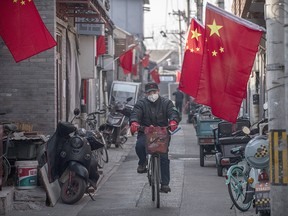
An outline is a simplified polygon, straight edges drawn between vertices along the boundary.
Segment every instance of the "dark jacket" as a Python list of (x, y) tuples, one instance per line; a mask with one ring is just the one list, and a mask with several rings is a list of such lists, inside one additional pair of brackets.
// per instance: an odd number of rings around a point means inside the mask
[(173, 94), (175, 97), (175, 102), (178, 103), (182, 103), (184, 98), (184, 94), (180, 91), (178, 90), (173, 93)]
[(141, 126), (149, 126), (151, 125), (164, 127), (162, 126), (168, 126), (170, 120), (175, 120), (179, 124), (180, 120), (179, 114), (177, 110), (171, 100), (168, 99), (160, 96), (154, 103), (149, 101), (147, 98), (145, 98), (138, 100), (136, 104), (135, 104), (130, 117), (130, 123), (134, 122), (134, 121), (138, 122)]

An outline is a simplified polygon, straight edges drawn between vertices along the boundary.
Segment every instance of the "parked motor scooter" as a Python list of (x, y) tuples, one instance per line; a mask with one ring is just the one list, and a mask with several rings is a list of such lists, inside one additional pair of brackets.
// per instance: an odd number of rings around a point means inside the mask
[[(254, 205), (256, 209), (256, 215), (258, 212), (260, 216), (270, 216), (270, 194), (269, 169), (269, 145), (267, 133), (268, 131), (268, 124), (264, 114), (262, 120), (257, 123), (257, 128), (251, 129), (243, 127), (242, 130), (246, 135), (252, 138), (247, 144), (245, 148), (244, 155), (244, 160), (249, 167), (250, 168), (246, 170), (248, 175), (245, 181), (241, 182), (246, 186), (244, 190), (245, 194), (243, 202), (244, 205), (248, 205), (254, 198)], [(267, 109), (264, 104), (264, 110), (268, 110)], [(245, 173), (245, 169), (243, 169), (243, 173)], [(227, 183), (229, 183), (229, 179), (228, 177)], [(239, 164), (233, 167), (239, 166)], [(232, 174), (232, 171), (229, 172)]]
[(73, 204), (80, 200), (86, 192), (93, 200), (91, 193), (96, 190), (96, 186), (99, 176), (97, 165), (97, 161), (91, 151), (104, 146), (99, 146), (99, 142), (93, 144), (93, 134), (89, 133), (86, 133), (86, 130), (82, 128), (78, 128), (72, 123), (75, 117), (79, 115), (81, 110), (75, 108), (74, 113), (74, 117), (71, 122), (59, 122), (56, 130), (52, 137), (48, 140), (46, 148), (47, 152), (48, 173), (49, 183), (53, 182), (58, 179), (60, 183), (61, 189), (60, 197), (65, 204)]
[(127, 137), (127, 133), (129, 129), (129, 119), (133, 106), (129, 105), (128, 106), (128, 102), (132, 100), (132, 97), (128, 97), (125, 102), (116, 101), (114, 97), (112, 96), (111, 104), (110, 104), (108, 108), (109, 110), (108, 116), (105, 123), (101, 125), (100, 124), (99, 130), (103, 135), (106, 141), (107, 147), (108, 148), (110, 148), (113, 143), (117, 148), (126, 142), (128, 138)]
[[(256, 175), (248, 178), (248, 183), (247, 185), (248, 191), (254, 183), (253, 189), (254, 188), (255, 193), (253, 197), (255, 202), (254, 202), (256, 210), (256, 215), (258, 212), (260, 216), (270, 216), (270, 186), (269, 177), (268, 172), (269, 174), (269, 168), (268, 139), (267, 135), (259, 135), (250, 140), (245, 149), (245, 157), (251, 167), (257, 170)], [(248, 193), (245, 199), (246, 201), (249, 197)], [(249, 199), (252, 199), (251, 194)]]
[[(256, 215), (258, 212), (260, 216), (270, 216), (270, 192), (269, 169), (269, 152), (268, 129), (268, 120), (265, 116), (265, 112), (269, 109), (266, 102), (263, 106), (263, 110), (264, 110), (262, 118), (256, 125), (258, 126), (250, 131), (249, 135), (253, 137), (248, 143), (245, 149), (245, 157), (250, 166), (256, 171), (254, 176), (249, 177), (247, 186), (247, 190), (250, 190), (252, 186), (254, 190), (253, 199), (254, 197), (254, 205), (256, 209)], [(252, 199), (251, 195), (247, 194), (244, 201)]]

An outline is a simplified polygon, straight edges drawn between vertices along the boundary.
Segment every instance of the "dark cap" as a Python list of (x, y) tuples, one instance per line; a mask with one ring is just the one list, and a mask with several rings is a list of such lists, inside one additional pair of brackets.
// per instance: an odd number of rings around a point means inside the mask
[(159, 90), (158, 85), (156, 83), (152, 82), (148, 83), (145, 85), (145, 92), (147, 93), (151, 91)]

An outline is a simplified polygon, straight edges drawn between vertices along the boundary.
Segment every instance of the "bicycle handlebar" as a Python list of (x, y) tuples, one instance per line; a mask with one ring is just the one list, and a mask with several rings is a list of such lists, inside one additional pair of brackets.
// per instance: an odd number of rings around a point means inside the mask
[(170, 131), (169, 128), (170, 130), (170, 126), (156, 126), (150, 125), (152, 126), (138, 126), (138, 128), (144, 131), (145, 128), (154, 127), (158, 127), (168, 129), (169, 132), (171, 137), (173, 135), (176, 133), (180, 130), (182, 129), (182, 127), (178, 125), (178, 126), (174, 131)]
[(106, 113), (106, 109), (100, 109), (102, 110), (98, 110), (94, 112), (87, 114), (87, 120), (95, 120), (96, 119), (96, 115), (101, 115)]
[(98, 110), (94, 112), (87, 114), (88, 116), (91, 115), (105, 114), (106, 113), (106, 109), (101, 109), (99, 110)]

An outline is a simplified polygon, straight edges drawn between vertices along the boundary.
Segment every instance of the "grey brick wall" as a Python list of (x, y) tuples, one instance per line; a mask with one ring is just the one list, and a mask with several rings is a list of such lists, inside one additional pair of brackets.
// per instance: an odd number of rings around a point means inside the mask
[[(56, 88), (55, 61), (56, 49), (55, 47), (18, 63), (15, 62), (12, 56), (7, 48), (1, 39), (0, 44), (0, 112), (6, 112), (6, 116), (0, 116), (0, 121), (6, 120), (15, 122), (32, 123), (34, 131), (40, 131), (46, 134), (50, 134), (54, 131), (56, 124)], [(55, 39), (56, 31), (56, 5), (55, 0), (33, 0), (45, 24), (52, 35)]]

